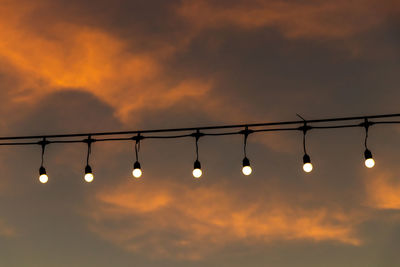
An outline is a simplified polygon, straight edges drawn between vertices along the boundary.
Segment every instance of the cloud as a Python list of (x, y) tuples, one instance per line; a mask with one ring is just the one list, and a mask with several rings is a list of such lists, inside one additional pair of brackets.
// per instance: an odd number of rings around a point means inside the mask
[(396, 176), (388, 172), (386, 172), (373, 177), (369, 177), (366, 183), (367, 201), (368, 205), (372, 207), (377, 209), (390, 210), (400, 210), (400, 183)]
[[(0, 43), (0, 57), (2, 64), (8, 66), (2, 70), (9, 75), (13, 74), (18, 80), (17, 86), (9, 93), (10, 102), (17, 104), (37, 102), (44, 96), (51, 93), (72, 88), (77, 88), (91, 93), (114, 108), (116, 113), (121, 120), (126, 121), (132, 112), (147, 108), (158, 109), (166, 108), (183, 99), (197, 97), (201, 97), (206, 94), (212, 85), (211, 80), (203, 80), (190, 77), (172, 77), (168, 75), (164, 61), (169, 58), (174, 51), (170, 44), (160, 45), (149, 51), (134, 49), (129, 42), (99, 27), (88, 25), (76, 24), (67, 20), (58, 20), (54, 18), (46, 28), (39, 24), (28, 25), (24, 24), (27, 18), (50, 3), (46, 1), (41, 1), (36, 4), (17, 5), (9, 4), (0, 8), (3, 22), (0, 27), (0, 37), (5, 41)], [(144, 39), (139, 34), (137, 40)]]
[(239, 27), (245, 30), (265, 28), (278, 29), (286, 38), (293, 39), (303, 38), (308, 39), (340, 39), (349, 37), (372, 29), (385, 21), (385, 16), (388, 10), (381, 13), (375, 8), (383, 5), (374, 1), (347, 1), (341, 0), (332, 2), (324, 1), (267, 1), (254, 0), (250, 1), (225, 1), (221, 3), (217, 3), (214, 1), (185, 1), (183, 5), (179, 8), (179, 13), (199, 29), (228, 27), (233, 26)]
[(311, 208), (307, 208), (303, 205), (290, 204), (287, 200), (274, 193), (270, 194), (271, 199), (249, 192), (245, 197), (242, 192), (219, 185), (213, 186), (186, 186), (172, 182), (142, 183), (133, 183), (129, 181), (114, 188), (99, 192), (86, 209), (90, 231), (128, 251), (141, 253), (163, 258), (200, 259), (206, 256), (217, 252), (232, 244), (257, 245), (267, 245), (277, 241), (290, 241), (299, 240), (316, 242), (331, 241), (349, 245), (357, 246), (361, 244), (361, 240), (357, 236), (356, 227), (362, 220), (359, 214), (334, 207), (323, 206)]

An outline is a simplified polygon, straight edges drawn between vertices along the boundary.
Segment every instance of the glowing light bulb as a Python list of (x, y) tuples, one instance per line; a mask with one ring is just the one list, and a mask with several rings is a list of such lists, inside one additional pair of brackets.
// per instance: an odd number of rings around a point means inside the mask
[(370, 150), (366, 149), (364, 153), (365, 159), (365, 165), (367, 168), (371, 168), (375, 166), (375, 162), (372, 156), (372, 154)]
[(48, 176), (45, 174), (41, 175), (40, 174), (39, 181), (44, 184), (48, 182)]
[(372, 159), (366, 159), (365, 161), (365, 165), (367, 168), (371, 168), (375, 166), (375, 162), (374, 159), (370, 158)]
[(93, 175), (91, 167), (88, 164), (85, 168), (85, 173), (84, 180), (89, 183), (93, 181), (94, 179), (94, 175)]
[(84, 178), (86, 182), (90, 183), (91, 182), (94, 180), (94, 175), (91, 173), (87, 173), (89, 174), (85, 174)]
[(194, 178), (200, 178), (202, 175), (201, 165), (199, 161), (197, 159), (194, 163), (194, 169), (192, 173)]
[(42, 165), (39, 170), (39, 181), (44, 184), (48, 182), (48, 178), (49, 180), (47, 173), (46, 175), (46, 170)]
[(313, 165), (310, 163), (305, 163), (303, 166), (303, 170), (308, 173), (312, 171), (313, 169)]
[(195, 178), (200, 178), (202, 175), (202, 170), (197, 168), (195, 169), (194, 169), (192, 173)]
[(250, 165), (250, 163), (247, 157), (246, 156), (243, 160), (243, 164), (242, 173), (247, 176), (251, 174), (252, 173), (252, 169)]
[(303, 170), (308, 173), (312, 171), (313, 169), (313, 164), (312, 166), (311, 161), (309, 155), (305, 154), (303, 157)]
[(134, 168), (132, 172), (133, 177), (138, 178), (140, 178), (142, 176), (142, 172), (140, 164), (137, 160), (134, 164)]

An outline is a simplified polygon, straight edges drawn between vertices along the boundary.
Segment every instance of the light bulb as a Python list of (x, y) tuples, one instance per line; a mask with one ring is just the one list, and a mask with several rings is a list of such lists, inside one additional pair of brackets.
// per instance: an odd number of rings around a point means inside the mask
[(242, 173), (247, 176), (251, 174), (252, 172), (252, 168), (250, 166), (246, 166), (242, 168)]
[(194, 178), (200, 178), (202, 175), (201, 165), (199, 161), (197, 159), (194, 164), (194, 169), (192, 173)]
[(49, 180), (47, 173), (46, 175), (46, 170), (42, 165), (39, 170), (39, 181), (44, 184), (48, 182), (48, 178)]
[(93, 181), (94, 179), (94, 175), (93, 175), (91, 167), (88, 164), (85, 168), (85, 175), (84, 177), (85, 181), (89, 183)]
[(311, 161), (309, 155), (305, 154), (303, 157), (303, 170), (308, 173), (312, 171), (313, 169), (313, 164), (312, 166)]
[(94, 180), (94, 175), (91, 173), (87, 173), (89, 174), (85, 174), (84, 178), (86, 182), (90, 183), (91, 182)]
[(242, 173), (247, 176), (251, 174), (252, 172), (252, 168), (250, 167), (250, 163), (247, 157), (246, 156), (243, 160), (243, 164)]
[(140, 164), (137, 160), (134, 164), (134, 168), (132, 172), (133, 177), (138, 178), (140, 178), (142, 176), (142, 172)]
[(365, 165), (367, 168), (371, 168), (375, 166), (375, 162), (372, 156), (372, 154), (370, 150), (366, 149), (364, 153), (365, 159)]
[(370, 158), (371, 159), (366, 159), (365, 161), (365, 165), (367, 168), (371, 168), (374, 167), (375, 163), (374, 159)]
[(312, 171), (313, 169), (313, 165), (310, 163), (305, 163), (303, 166), (303, 170), (308, 173)]
[(202, 170), (197, 168), (195, 169), (194, 169), (192, 173), (195, 178), (200, 178), (202, 175)]
[(45, 174), (39, 176), (39, 181), (44, 184), (48, 182), (48, 176)]

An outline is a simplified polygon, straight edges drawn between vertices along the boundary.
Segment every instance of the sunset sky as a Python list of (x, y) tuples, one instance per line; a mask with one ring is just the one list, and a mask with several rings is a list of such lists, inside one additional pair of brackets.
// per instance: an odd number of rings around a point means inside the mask
[[(0, 0), (0, 136), (131, 130), (297, 120), (296, 112), (307, 119), (392, 113), (400, 113), (400, 3), (395, 0), (336, 0), (332, 1), (242, 0), (129, 1), (125, 0)], [(255, 172), (249, 178), (241, 174), (243, 136), (205, 137), (200, 140), (200, 157), (204, 173), (200, 180), (194, 180), (191, 173), (195, 156), (193, 139), (143, 140), (140, 152), (143, 176), (139, 181), (131, 176), (134, 159), (133, 142), (94, 143), (91, 163), (96, 178), (90, 185), (83, 180), (86, 152), (86, 144), (52, 144), (46, 149), (45, 161), (50, 180), (46, 185), (39, 184), (40, 146), (0, 147), (0, 266), (75, 267), (141, 266), (146, 267), (250, 266), (293, 267), (393, 267), (400, 266), (400, 125), (380, 125), (371, 127), (369, 144), (376, 160), (376, 168), (366, 169), (363, 162), (364, 129), (360, 128), (311, 131), (308, 136), (308, 150), (315, 168), (310, 175), (302, 171), (302, 132), (259, 133), (249, 136), (248, 154)]]

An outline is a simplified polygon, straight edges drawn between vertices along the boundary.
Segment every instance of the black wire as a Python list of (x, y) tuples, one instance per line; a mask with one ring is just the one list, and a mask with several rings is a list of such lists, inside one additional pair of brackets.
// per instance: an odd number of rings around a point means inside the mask
[(204, 136), (222, 136), (233, 135), (242, 134), (241, 131), (235, 131), (237, 132), (232, 132), (216, 133), (204, 133)]
[(365, 149), (368, 149), (367, 145), (368, 137), (369, 123), (367, 119), (365, 119), (365, 127), (364, 125), (365, 129), (365, 138), (364, 143)]
[(145, 136), (146, 139), (169, 139), (178, 138), (191, 137), (194, 135), (190, 134), (187, 134), (183, 135), (177, 135), (161, 136)]
[(19, 142), (15, 143), (0, 143), (0, 146), (17, 146), (32, 145), (36, 145), (39, 143), (35, 142)]
[(354, 124), (350, 125), (341, 125), (325, 126), (312, 126), (313, 129), (332, 129), (343, 128), (347, 128), (360, 127), (360, 124)]
[[(303, 121), (283, 121), (279, 122), (259, 123), (250, 124), (228, 125), (214, 126), (210, 126), (191, 128), (182, 128), (160, 129), (149, 130), (131, 131), (102, 132), (86, 133), (64, 134), (45, 135), (29, 136), (16, 136), (0, 137), (0, 140), (32, 139), (53, 138), (82, 137), (85, 136), (95, 136), (118, 135), (122, 135), (142, 133), (152, 133), (173, 132), (177, 132), (199, 130), (214, 130), (219, 129), (238, 128), (242, 128), (246, 126), (254, 128), (254, 127), (271, 126), (300, 124), (305, 122)], [(314, 123), (333, 122), (342, 121), (361, 120), (366, 118), (370, 119), (374, 119), (396, 117), (400, 117), (400, 114), (384, 114), (382, 115), (359, 116), (357, 117), (342, 117), (323, 119), (307, 120), (308, 123)], [(394, 123), (400, 123), (400, 122), (391, 122)]]
[[(56, 143), (60, 144), (65, 143), (74, 143), (85, 142), (85, 140), (57, 140), (47, 141), (47, 138), (57, 139), (58, 138), (70, 138), (84, 136), (120, 135), (124, 135), (134, 133), (155, 133), (170, 132), (210, 130), (247, 127), (261, 127), (296, 124), (304, 123), (304, 118), (303, 121), (293, 121), (279, 122), (239, 125), (205, 126), (207, 127), (189, 128), (161, 129), (152, 130), (136, 131), (107, 132), (69, 134), (38, 136), (22, 136), (0, 137), (0, 140), (11, 140), (34, 139), (45, 139), (47, 144)], [(312, 120), (307, 120), (307, 123), (322, 123), (340, 121), (361, 120), (376, 119), (394, 117), (400, 117), (400, 114), (386, 114), (382, 115), (375, 115), (360, 117), (347, 117)], [(360, 124), (353, 124), (318, 126), (312, 126), (311, 129), (325, 129), (348, 128), (364, 126), (365, 122)], [(184, 134), (180, 135), (141, 136), (142, 138), (159, 139), (168, 139), (181, 138), (193, 136), (193, 134)], [(255, 129), (251, 132), (268, 132), (289, 131), (300, 130), (296, 127), (289, 128)], [(235, 131), (231, 132), (202, 133), (202, 136), (220, 136), (242, 134), (242, 131)], [(33, 145), (38, 143), (29, 141), (27, 142), (10, 142), (0, 143), (0, 146), (14, 146)], [(116, 137), (114, 138), (106, 138), (96, 139), (96, 141), (122, 141), (131, 140), (131, 137)], [(376, 121), (372, 122), (368, 121), (368, 126), (375, 124), (400, 124), (400, 121)]]
[(41, 157), (41, 167), (45, 166), (44, 165), (44, 156), (45, 150), (47, 143), (45, 138), (44, 137), (41, 143), (40, 142), (42, 150)]
[(400, 121), (374, 121), (374, 124), (400, 124)]
[(140, 150), (140, 143), (141, 137), (139, 133), (136, 139), (135, 137), (135, 149), (136, 161), (139, 161), (138, 151)]
[(196, 161), (200, 160), (199, 159), (199, 151), (198, 142), (200, 138), (202, 135), (198, 129), (196, 132), (196, 133), (193, 134), (193, 135), (195, 138), (196, 154)]
[(132, 138), (131, 137), (127, 137), (125, 138), (106, 138), (96, 139), (95, 138), (96, 142), (100, 142), (115, 141), (123, 141), (132, 140)]
[(90, 136), (87, 137), (89, 138), (84, 141), (87, 143), (88, 150), (87, 151), (87, 167), (89, 164), (89, 160), (91, 152), (91, 145), (93, 141), (94, 143), (94, 139), (90, 138), (92, 137)]
[(297, 127), (295, 128), (280, 128), (268, 129), (264, 129), (252, 130), (252, 132), (267, 132), (282, 131), (298, 131), (299, 128)]
[(248, 136), (250, 133), (250, 131), (249, 131), (247, 126), (246, 125), (244, 132), (244, 148), (243, 146), (244, 152), (244, 157), (247, 158), (247, 142)]
[[(53, 141), (49, 141), (49, 143), (54, 144), (52, 143), (56, 144), (55, 143), (61, 144), (74, 143), (85, 143), (85, 140), (55, 140)], [(97, 142), (97, 139), (96, 140)]]
[(306, 137), (307, 131), (313, 128), (313, 127), (308, 126), (307, 123), (307, 121), (300, 115), (298, 114), (296, 115), (302, 119), (304, 124), (303, 126), (298, 128), (298, 130), (302, 130), (303, 132), (303, 146), (304, 154), (307, 155), (306, 146)]

